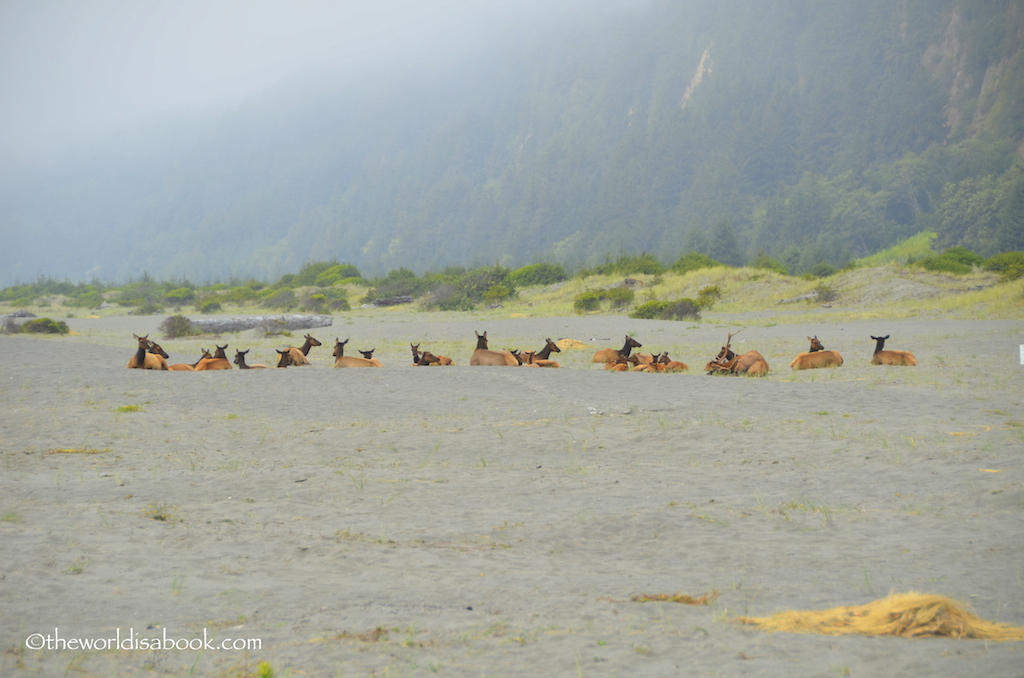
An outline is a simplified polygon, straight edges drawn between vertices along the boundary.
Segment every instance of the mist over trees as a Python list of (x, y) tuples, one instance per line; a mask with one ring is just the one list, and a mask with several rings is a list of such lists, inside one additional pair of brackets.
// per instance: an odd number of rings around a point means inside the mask
[(667, 265), (689, 250), (735, 266), (766, 254), (796, 273), (870, 254), (923, 230), (935, 231), (941, 247), (964, 246), (985, 256), (1024, 248), (1024, 51), (1024, 8), (1012, 0), (685, 1), (656, 0), (501, 43), (462, 61), (424, 59), (418, 69), (368, 72), (358, 77), (298, 79), (215, 117), (184, 119), (120, 135), (45, 168), (5, 168), (0, 197), (0, 285), (47, 275), (117, 280), (147, 272), (163, 279), (273, 278), (315, 259), (348, 262), (368, 275), (495, 264), (511, 268), (544, 261), (578, 269), (624, 253), (652, 252)]

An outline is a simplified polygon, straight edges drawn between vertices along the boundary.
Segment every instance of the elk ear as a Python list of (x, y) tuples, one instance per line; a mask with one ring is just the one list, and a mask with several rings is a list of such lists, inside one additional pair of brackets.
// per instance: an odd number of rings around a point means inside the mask
[(883, 339), (888, 340), (890, 337), (890, 335), (886, 335)]

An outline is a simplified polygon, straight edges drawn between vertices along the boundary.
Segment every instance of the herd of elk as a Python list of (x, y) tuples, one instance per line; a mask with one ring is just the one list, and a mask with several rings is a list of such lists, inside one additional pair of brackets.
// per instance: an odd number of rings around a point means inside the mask
[(809, 351), (798, 354), (790, 364), (791, 369), (798, 370), (831, 367), (840, 367), (843, 363), (843, 359), (839, 352), (832, 350), (826, 350), (815, 334), (815, 337), (806, 337), (810, 342), (810, 347)]
[[(167, 364), (168, 354), (147, 336), (134, 335), (139, 346), (128, 362), (127, 368), (178, 371), (204, 371), (233, 369), (226, 353), (227, 346), (215, 345), (215, 355), (201, 348), (201, 356), (195, 363)], [(669, 359), (667, 351), (660, 354), (632, 354), (632, 349), (643, 346), (627, 334), (622, 349), (603, 349), (594, 354), (593, 362), (604, 363), (605, 370), (620, 371), (662, 372), (689, 370), (685, 363)], [(482, 334), (476, 333), (477, 345), (470, 359), (470, 366), (502, 366), (559, 367), (559, 363), (550, 359), (551, 353), (562, 351), (550, 338), (545, 339), (545, 346), (539, 351), (490, 350), (486, 331)], [(762, 376), (768, 373), (769, 367), (765, 357), (755, 350), (738, 356), (731, 348), (731, 340), (740, 330), (728, 334), (727, 341), (715, 358), (705, 365), (707, 374), (744, 374)], [(809, 351), (798, 354), (789, 365), (794, 370), (842, 366), (844, 361), (838, 351), (826, 350), (816, 335), (807, 339), (811, 342)], [(877, 343), (870, 364), (915, 366), (917, 358), (909, 351), (883, 350), (887, 335), (883, 337), (870, 336)], [(290, 346), (278, 351), (278, 368), (309, 364), (307, 357), (310, 349), (322, 343), (306, 333), (304, 345), (299, 348)], [(344, 348), (349, 339), (343, 342), (336, 338), (334, 367), (382, 367), (381, 361), (373, 357), (374, 350), (360, 351), (362, 358), (344, 356)], [(452, 359), (419, 350), (420, 344), (410, 344), (414, 366), (453, 365)], [(237, 350), (233, 361), (240, 369), (267, 368), (264, 364), (247, 365), (245, 357), (249, 351)]]

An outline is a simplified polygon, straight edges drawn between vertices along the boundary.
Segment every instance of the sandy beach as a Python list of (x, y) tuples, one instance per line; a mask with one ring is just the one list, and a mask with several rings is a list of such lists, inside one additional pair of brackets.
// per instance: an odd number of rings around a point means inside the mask
[[(163, 317), (71, 318), (69, 337), (0, 336), (0, 541), (0, 674), (13, 676), (256, 675), (262, 661), (278, 676), (1021, 676), (1024, 643), (771, 634), (736, 623), (737, 616), (868, 603), (896, 590), (940, 593), (964, 602), (983, 618), (1024, 626), (1024, 367), (1019, 363), (1024, 321), (878, 320), (820, 324), (748, 323), (732, 342), (736, 350), (758, 349), (772, 366), (767, 378), (709, 377), (700, 370), (739, 325), (634, 320), (625, 317), (503, 318), (385, 311), (337, 316), (332, 327), (310, 331), (319, 341), (309, 367), (204, 373), (127, 370), (136, 332), (160, 341), (174, 362), (192, 362), (213, 343), (250, 351), (248, 361), (274, 364), (275, 350), (303, 337), (263, 337), (257, 331), (165, 341), (157, 328)], [(546, 339), (574, 338), (587, 346), (554, 354), (562, 369), (470, 368), (475, 332), (487, 330), (493, 348), (540, 349)], [(620, 347), (626, 333), (692, 368), (680, 374), (612, 373), (589, 361), (597, 348)], [(30, 649), (43, 639), (116, 639), (207, 640), (206, 649)], [(842, 368), (792, 372), (788, 366), (811, 334), (844, 355)], [(334, 339), (351, 339), (345, 354), (375, 347), (383, 369), (331, 369)], [(911, 368), (872, 366), (873, 335), (890, 334), (886, 348), (913, 350), (920, 364)], [(413, 368), (408, 343), (454, 358), (456, 367)], [(634, 595), (680, 593), (715, 598), (709, 605), (630, 601)], [(256, 649), (221, 649), (239, 638)]]

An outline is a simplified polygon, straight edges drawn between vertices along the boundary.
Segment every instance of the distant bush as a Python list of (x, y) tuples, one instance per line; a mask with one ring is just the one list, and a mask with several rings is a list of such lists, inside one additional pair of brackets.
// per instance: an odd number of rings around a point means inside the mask
[(722, 295), (722, 291), (720, 287), (716, 285), (709, 285), (711, 286), (706, 286), (698, 291), (698, 297), (696, 302), (701, 309), (710, 309)]
[(586, 312), (596, 310), (600, 308), (602, 297), (600, 293), (595, 291), (587, 291), (574, 296), (574, 308), (579, 312)]
[(263, 305), (270, 308), (277, 309), (289, 310), (295, 307), (298, 302), (295, 293), (292, 289), (287, 288), (283, 289), (271, 289), (265, 290), (259, 294)]
[(102, 294), (96, 290), (90, 290), (70, 300), (67, 305), (75, 307), (94, 309), (99, 307), (104, 301)]
[(193, 290), (189, 288), (182, 287), (167, 292), (164, 296), (164, 301), (169, 304), (179, 307), (182, 305), (191, 303), (195, 298), (195, 294)]
[(579, 277), (585, 277), (589, 275), (610, 275), (617, 274), (626, 276), (630, 275), (643, 274), (656, 275), (665, 272), (665, 267), (654, 255), (647, 253), (629, 254), (622, 255), (615, 261), (608, 261), (591, 269), (586, 269), (580, 272)]
[(44, 317), (31, 320), (21, 325), (20, 332), (26, 333), (69, 334), (70, 331), (66, 323), (62, 321), (55, 321), (49, 318)]
[(478, 304), (467, 297), (464, 291), (455, 285), (444, 284), (436, 287), (421, 298), (420, 302), (425, 309), (430, 310), (455, 311), (467, 311), (474, 310)]
[(1014, 280), (1024, 277), (1024, 252), (1015, 251), (1013, 252), (1005, 252), (993, 256), (983, 262), (983, 267), (987, 270), (1001, 273), (1002, 280)]
[(237, 286), (230, 289), (222, 298), (226, 303), (245, 304), (250, 302), (257, 298), (257, 292), (251, 286)]
[(724, 266), (726, 265), (717, 261), (706, 255), (696, 252), (689, 252), (678, 259), (670, 266), (670, 270), (679, 274), (683, 274), (704, 268), (710, 268)]
[(630, 318), (648, 319), (680, 320), (684, 318), (699, 319), (700, 315), (700, 306), (694, 299), (684, 298), (676, 301), (650, 301), (640, 305), (630, 314)]
[(561, 265), (546, 263), (541, 263), (522, 267), (510, 273), (509, 277), (516, 286), (523, 287), (553, 284), (569, 279), (565, 269)]
[(316, 276), (312, 284), (319, 287), (330, 287), (347, 280), (361, 279), (361, 274), (356, 266), (349, 264), (336, 264), (324, 270)]
[(574, 308), (579, 312), (598, 310), (604, 300), (610, 302), (610, 306), (616, 309), (629, 305), (635, 299), (634, 291), (626, 287), (616, 287), (611, 289), (597, 290), (591, 290), (578, 294), (574, 299)]
[(807, 272), (812, 276), (818, 278), (830, 277), (836, 273), (836, 268), (827, 262), (820, 262), (812, 266)]
[(205, 314), (211, 314), (219, 312), (222, 310), (222, 306), (220, 302), (213, 300), (202, 302), (200, 309), (200, 313)]
[(127, 315), (136, 315), (143, 316), (160, 314), (164, 312), (164, 308), (153, 302), (146, 302), (129, 311)]
[(762, 250), (747, 264), (751, 268), (771, 270), (784, 275), (788, 275), (788, 271), (783, 263), (777, 260), (771, 258)]
[(180, 315), (169, 316), (157, 327), (164, 337), (172, 339), (197, 334), (198, 332), (188, 317)]
[(958, 246), (945, 249), (941, 254), (928, 256), (915, 262), (916, 265), (931, 271), (959, 274), (967, 274), (972, 272), (975, 266), (981, 266), (985, 260), (978, 254), (966, 248)]
[(815, 289), (815, 292), (817, 296), (817, 301), (825, 303), (835, 300), (838, 296), (837, 291), (831, 286), (824, 282), (820, 282)]

